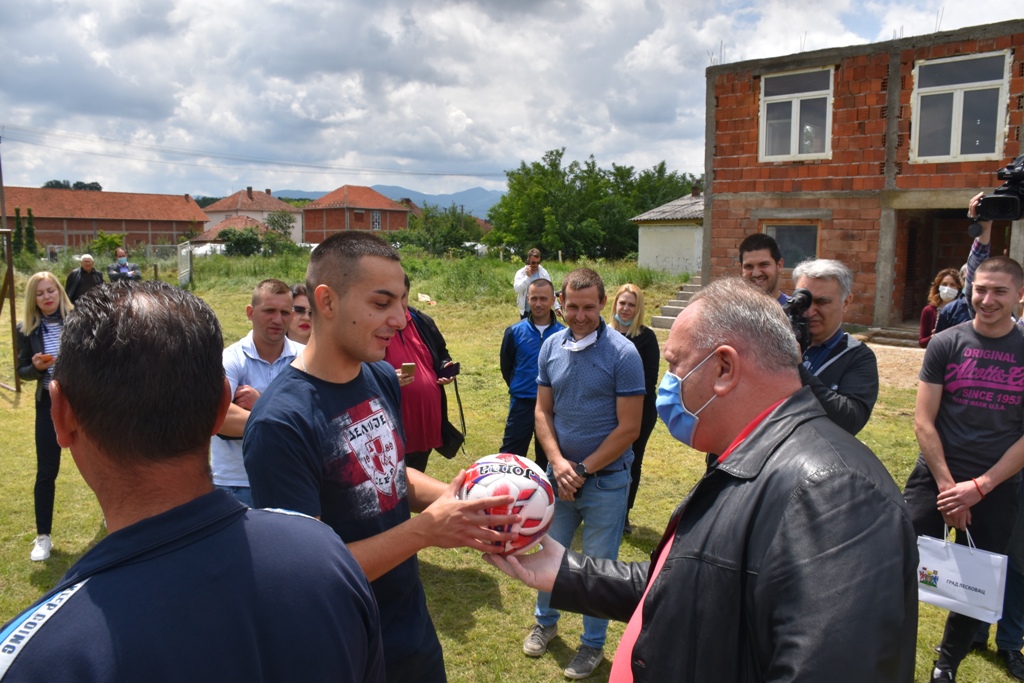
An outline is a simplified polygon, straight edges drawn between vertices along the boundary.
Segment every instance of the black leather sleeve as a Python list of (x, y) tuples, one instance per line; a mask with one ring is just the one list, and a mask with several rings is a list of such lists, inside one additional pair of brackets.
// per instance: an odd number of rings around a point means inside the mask
[(567, 549), (563, 557), (552, 593), (551, 606), (556, 609), (563, 609), (595, 617), (627, 622), (637, 607), (645, 589), (649, 570), (649, 562), (629, 563), (612, 560), (594, 559)]

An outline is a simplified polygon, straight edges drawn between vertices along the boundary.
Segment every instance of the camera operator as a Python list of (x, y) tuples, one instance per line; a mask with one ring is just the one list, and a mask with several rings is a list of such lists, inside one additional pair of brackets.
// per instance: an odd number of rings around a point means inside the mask
[(800, 263), (792, 273), (797, 289), (804, 288), (811, 293), (811, 303), (805, 314), (811, 345), (804, 351), (800, 374), (803, 384), (811, 389), (831, 420), (854, 436), (867, 424), (878, 394), (879, 384), (876, 358), (870, 348), (842, 330), (843, 316), (852, 300), (853, 275), (849, 268), (839, 261), (826, 259), (813, 259)]
[[(967, 217), (973, 222), (968, 232), (975, 236), (967, 262), (961, 269), (961, 278), (964, 284), (961, 295), (941, 310), (936, 322), (934, 334), (974, 318), (974, 312), (971, 302), (974, 275), (978, 266), (989, 257), (992, 225), (992, 220), (981, 220), (978, 213), (978, 207), (985, 193), (979, 193), (970, 200)], [(976, 225), (979, 232), (970, 232)]]

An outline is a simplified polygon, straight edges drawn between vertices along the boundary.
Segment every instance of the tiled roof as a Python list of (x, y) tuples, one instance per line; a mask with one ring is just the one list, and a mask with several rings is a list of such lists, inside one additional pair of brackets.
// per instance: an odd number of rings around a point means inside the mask
[(240, 230), (251, 227), (255, 228), (261, 234), (265, 233), (268, 229), (265, 224), (248, 216), (232, 216), (203, 232), (202, 234), (192, 238), (191, 242), (211, 242), (220, 240), (219, 233), (223, 230), (230, 228)]
[(305, 206), (303, 210), (330, 208), (374, 209), (400, 211), (410, 211), (409, 207), (394, 201), (368, 187), (362, 186), (350, 186), (346, 185), (335, 190)]
[(15, 207), (20, 208), (23, 217), (31, 207), (35, 218), (53, 218), (176, 221), (206, 223), (209, 219), (189, 195), (173, 195), (130, 193), (44, 188), (8, 187), (4, 188), (7, 217), (13, 217)]
[(263, 192), (255, 191), (249, 186), (246, 190), (242, 190), (222, 199), (206, 207), (206, 212), (235, 211), (252, 211), (271, 212), (284, 210), (293, 213), (301, 213), (301, 210), (271, 195), (269, 189)]
[(630, 219), (633, 222), (646, 222), (676, 220), (702, 220), (704, 211), (704, 198), (702, 194), (696, 196), (688, 195), (670, 202)]

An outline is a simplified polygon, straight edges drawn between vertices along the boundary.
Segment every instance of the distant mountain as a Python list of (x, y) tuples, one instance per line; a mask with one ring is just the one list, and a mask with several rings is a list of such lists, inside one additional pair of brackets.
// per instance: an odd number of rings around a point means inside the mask
[[(395, 201), (408, 198), (421, 207), (427, 204), (436, 205), (443, 209), (447, 208), (453, 204), (464, 207), (465, 212), (481, 218), (486, 218), (488, 210), (501, 199), (504, 192), (477, 187), (451, 194), (429, 195), (399, 186), (375, 185), (371, 188)], [(285, 189), (272, 192), (273, 196), (280, 198), (305, 199), (318, 199), (329, 192), (313, 192)]]

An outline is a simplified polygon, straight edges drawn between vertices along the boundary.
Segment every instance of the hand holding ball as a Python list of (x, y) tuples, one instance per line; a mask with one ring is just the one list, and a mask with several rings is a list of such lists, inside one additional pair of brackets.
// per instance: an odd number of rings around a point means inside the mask
[(516, 555), (527, 552), (539, 543), (550, 527), (554, 515), (555, 495), (545, 473), (534, 462), (514, 454), (502, 453), (482, 457), (468, 468), (464, 482), (457, 496), (463, 500), (472, 500), (494, 496), (511, 495), (514, 499), (512, 505), (488, 509), (488, 514), (504, 515), (513, 514), (523, 518), (520, 524), (490, 527), (498, 531), (517, 533), (519, 537), (507, 543), (499, 554), (503, 556)]

